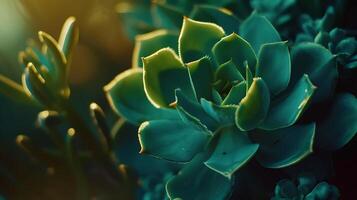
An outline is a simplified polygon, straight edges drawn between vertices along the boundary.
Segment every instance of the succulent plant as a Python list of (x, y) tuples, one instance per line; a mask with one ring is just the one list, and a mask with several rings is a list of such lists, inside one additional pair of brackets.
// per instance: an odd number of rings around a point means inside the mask
[[(224, 199), (229, 196), (234, 179), (234, 173), (251, 159), (255, 158), (262, 166), (270, 168), (282, 168), (293, 164), (312, 153), (314, 140), (317, 136), (321, 146), (332, 149), (339, 148), (348, 142), (356, 133), (356, 98), (352, 95), (346, 94), (339, 96), (333, 112), (321, 125), (314, 122), (304, 123), (296, 123), (310, 103), (320, 102), (334, 94), (334, 81), (338, 75), (334, 56), (326, 49), (316, 43), (303, 43), (293, 47), (290, 54), (287, 42), (282, 41), (277, 31), (266, 18), (254, 13), (239, 26), (239, 35), (225, 30), (224, 26), (185, 18), (179, 35), (163, 30), (153, 32), (139, 37), (133, 57), (133, 67), (119, 75), (104, 88), (108, 98), (115, 111), (132, 123), (141, 124), (138, 133), (142, 153), (150, 154), (156, 157), (186, 164), (180, 172), (168, 182), (166, 188), (170, 198), (197, 199)], [(335, 123), (346, 128), (344, 132), (335, 130), (326, 132), (324, 128), (331, 126), (331, 120), (336, 120), (336, 116), (340, 117)], [(353, 110), (347, 118), (337, 114), (347, 107)], [(186, 184), (189, 179), (191, 184)]]
[(270, 200), (335, 200), (339, 199), (340, 195), (339, 190), (333, 185), (331, 185), (326, 182), (322, 182), (318, 183), (314, 176), (305, 174), (301, 174), (303, 175), (298, 176), (296, 180), (297, 184), (295, 184), (292, 180), (286, 179), (280, 180), (277, 184), (275, 188), (274, 195)]
[(333, 28), (336, 20), (336, 13), (334, 7), (329, 7), (326, 11), (325, 15), (320, 19), (313, 20), (309, 15), (302, 15), (301, 20), (301, 25), (303, 32), (297, 35), (296, 42), (314, 42), (322, 45), (330, 50), (337, 58), (337, 60), (344, 68), (351, 69), (355, 68), (357, 65), (357, 42), (355, 38), (348, 35), (347, 31), (337, 28)]
[(19, 59), (25, 70), (22, 77), (22, 84), (27, 94), (35, 100), (48, 107), (51, 108), (61, 105), (70, 95), (70, 91), (68, 81), (69, 67), (73, 50), (78, 40), (78, 29), (75, 24), (75, 19), (72, 17), (65, 22), (58, 43), (53, 37), (46, 33), (41, 31), (38, 33), (41, 45), (37, 47), (36, 43), (31, 43), (27, 49), (19, 54)]
[[(40, 31), (39, 35), (41, 46), (38, 46), (32, 41), (27, 49), (19, 54), (20, 63), (25, 69), (22, 75), (22, 86), (4, 76), (0, 76), (0, 91), (13, 99), (26, 103), (30, 103), (44, 110), (38, 114), (37, 124), (49, 135), (52, 146), (40, 144), (27, 135), (19, 134), (16, 138), (16, 144), (29, 155), (36, 164), (47, 169), (46, 177), (50, 180), (53, 176), (61, 179), (64, 174), (71, 174), (74, 178), (69, 180), (75, 182), (75, 194), (65, 194), (65, 199), (68, 195), (72, 198), (81, 199), (88, 199), (92, 197), (105, 198), (120, 196), (126, 199), (134, 199), (136, 183), (136, 178), (128, 167), (118, 161), (113, 152), (114, 140), (110, 132), (104, 112), (96, 103), (90, 104), (89, 109), (92, 120), (91, 126), (89, 126), (70, 103), (70, 90), (68, 80), (69, 67), (73, 50), (77, 43), (79, 34), (74, 17), (69, 17), (64, 25), (58, 42), (47, 33)], [(95, 191), (91, 191), (95, 177), (100, 177), (102, 185), (111, 185), (107, 188), (95, 186)], [(112, 191), (110, 195), (100, 193), (96, 190)], [(96, 127), (95, 131), (91, 130), (92, 126)]]

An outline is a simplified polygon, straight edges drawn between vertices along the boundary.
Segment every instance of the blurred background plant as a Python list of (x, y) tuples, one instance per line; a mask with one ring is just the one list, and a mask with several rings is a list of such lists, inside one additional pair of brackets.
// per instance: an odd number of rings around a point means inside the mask
[[(23, 69), (18, 62), (18, 52), (25, 49), (28, 44), (29, 38), (37, 38), (37, 30), (43, 30), (55, 38), (59, 37), (61, 26), (68, 16), (75, 16), (77, 20), (81, 34), (79, 42), (74, 54), (69, 77), (69, 84), (71, 88), (71, 101), (85, 122), (92, 130), (96, 130), (95, 121), (90, 117), (88, 108), (91, 102), (97, 102), (106, 114), (105, 120), (111, 127), (111, 133), (116, 144), (112, 148), (120, 162), (130, 165), (141, 178), (136, 185), (140, 187), (139, 195), (148, 199), (162, 199), (163, 192), (162, 183), (172, 173), (177, 172), (178, 166), (138, 154), (140, 147), (137, 141), (136, 128), (119, 119), (111, 110), (103, 95), (102, 86), (109, 82), (116, 75), (131, 65), (131, 57), (133, 46), (132, 40), (135, 34), (149, 31), (139, 20), (154, 20), (151, 16), (151, 1), (145, 0), (122, 1), (118, 0), (80, 0), (76, 1), (64, 0), (58, 1), (36, 0), (0, 0), (0, 74), (20, 83)], [(76, 188), (72, 175), (67, 173), (69, 166), (65, 166), (58, 171), (45, 164), (38, 161), (38, 156), (43, 157), (43, 149), (36, 148), (39, 143), (41, 147), (53, 147), (54, 143), (46, 134), (50, 134), (46, 127), (36, 122), (47, 114), (57, 119), (55, 111), (43, 111), (39, 106), (31, 106), (14, 101), (0, 94), (0, 198), (13, 199), (69, 199), (76, 198)], [(232, 10), (239, 18), (243, 19), (250, 14), (254, 8), (262, 13), (273, 14), (270, 19), (280, 19), (275, 16), (282, 16), (287, 20), (291, 14), (294, 22), (300, 21), (291, 5), (298, 4), (303, 11), (311, 15), (313, 21), (323, 16), (328, 5), (335, 5), (337, 16), (335, 26), (349, 30), (357, 30), (354, 12), (357, 8), (352, 1), (338, 1), (306, 0), (286, 1), (285, 6), (281, 6), (281, 1), (274, 1), (276, 6), (270, 7), (265, 7), (267, 1), (259, 1), (239, 0), (239, 4), (246, 6), (238, 9), (227, 1), (222, 1), (217, 4)], [(357, 152), (355, 145), (355, 140), (349, 145), (335, 154), (336, 179), (331, 180), (339, 187), (345, 198), (353, 195), (353, 184), (348, 183), (356, 179), (357, 175), (354, 171), (356, 164), (355, 160), (350, 157)], [(180, 28), (183, 14), (187, 15), (192, 9), (192, 1), (182, 1), (181, 5), (176, 6), (178, 1), (169, 0), (165, 3), (161, 1), (154, 1), (158, 5), (164, 5), (163, 9), (173, 9), (169, 5), (175, 5), (175, 8), (184, 8), (178, 16), (172, 16)], [(351, 78), (337, 86), (339, 90), (347, 90), (356, 95), (356, 86), (350, 84), (355, 82), (356, 68), (346, 74)], [(79, 152), (83, 159), (90, 167), (84, 171), (96, 174), (91, 177), (102, 177), (102, 171), (93, 166), (93, 162), (88, 162), (87, 152)], [(59, 116), (58, 132), (65, 138), (73, 135), (73, 130), (69, 129), (64, 119)], [(112, 189), (102, 182), (95, 179), (90, 181), (97, 184), (90, 186), (99, 189)], [(298, 30), (302, 31), (295, 23), (290, 23), (297, 32), (286, 33), (284, 37), (291, 37), (294, 41)], [(25, 151), (30, 148), (35, 155), (28, 156), (17, 146), (15, 140)], [(96, 196), (100, 199), (111, 199), (107, 196)], [(78, 142), (75, 136), (75, 146), (83, 147)], [(130, 27), (139, 24), (139, 31)], [(161, 26), (150, 27), (151, 31)], [(349, 34), (355, 37), (355, 33), (349, 31)], [(281, 26), (281, 31), (287, 26)], [(118, 20), (118, 13), (122, 20)], [(136, 16), (140, 16), (138, 22)]]

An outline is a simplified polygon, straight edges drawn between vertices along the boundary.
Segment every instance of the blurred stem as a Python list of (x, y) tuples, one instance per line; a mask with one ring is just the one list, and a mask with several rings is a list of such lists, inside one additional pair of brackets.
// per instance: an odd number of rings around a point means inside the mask
[(75, 133), (74, 129), (70, 129), (69, 128), (68, 133), (66, 136), (65, 147), (65, 153), (68, 163), (70, 169), (71, 169), (76, 180), (77, 198), (79, 200), (91, 199), (90, 198), (88, 187), (88, 181), (81, 167), (81, 165), (80, 160), (79, 160), (75, 150), (74, 149), (73, 141), (75, 134)]
[(69, 104), (65, 104), (62, 109), (71, 126), (78, 132), (78, 136), (83, 140), (86, 146), (90, 151), (94, 157), (108, 169), (111, 176), (116, 178), (119, 182), (123, 182), (123, 177), (120, 173), (118, 169), (118, 162), (115, 157), (113, 153), (105, 150), (106, 148), (101, 147), (99, 142), (96, 139), (94, 135), (90, 129), (89, 129), (84, 121), (74, 108)]

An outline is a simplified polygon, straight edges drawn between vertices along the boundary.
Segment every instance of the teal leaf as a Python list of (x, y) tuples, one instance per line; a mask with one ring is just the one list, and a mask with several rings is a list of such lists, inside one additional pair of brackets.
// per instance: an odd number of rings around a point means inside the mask
[(266, 83), (271, 93), (275, 95), (284, 90), (288, 86), (290, 78), (291, 69), (290, 56), (287, 44), (287, 42), (276, 42), (278, 43), (263, 44), (259, 52), (257, 68), (256, 69), (256, 76), (261, 77)]
[(246, 91), (247, 93), (249, 89), (252, 84), (253, 80), (253, 76), (252, 72), (249, 67), (247, 62), (244, 62), (245, 70), (246, 74), (245, 72), (246, 89)]
[(159, 30), (136, 36), (135, 41), (135, 45), (132, 58), (132, 67), (143, 67), (142, 58), (150, 55), (163, 48), (168, 47), (173, 48), (171, 49), (177, 50), (178, 46), (177, 42), (178, 38), (178, 34), (164, 30)]
[(208, 57), (204, 57), (200, 59), (199, 60), (188, 63), (187, 65), (193, 86), (197, 99), (203, 98), (208, 99), (212, 99), (212, 88), (211, 84), (213, 83), (214, 76), (213, 78), (213, 72), (211, 62), (209, 58)]
[(356, 97), (351, 94), (346, 93), (338, 95), (335, 100), (329, 113), (324, 120), (317, 124), (317, 143), (319, 148), (326, 150), (336, 150), (343, 147), (345, 145), (356, 135), (357, 131), (357, 101)]
[(316, 35), (315, 39), (314, 37), (314, 42), (323, 46), (327, 47), (328, 45), (331, 41), (331, 39), (329, 33), (321, 31)]
[(32, 98), (27, 94), (21, 85), (10, 79), (0, 74), (0, 94), (3, 95), (4, 95), (10, 98), (14, 101), (23, 103), (36, 105)]
[(246, 83), (247, 82), (243, 81), (238, 84), (232, 87), (228, 94), (225, 98), (222, 103), (222, 105), (238, 105), (243, 98), (245, 97), (246, 93)]
[(204, 150), (204, 148), (209, 141), (210, 135), (206, 132), (202, 130), (195, 127), (189, 125), (181, 121), (169, 120), (156, 120), (152, 121), (149, 121), (142, 123), (138, 130), (138, 134), (139, 140), (141, 147), (140, 153), (150, 154), (156, 157), (161, 158), (172, 161), (179, 162), (187, 162), (191, 160), (196, 154)]
[(184, 166), (184, 167), (178, 174), (168, 181), (166, 187), (167, 193), (170, 199), (201, 200), (223, 200), (227, 199), (230, 195), (233, 184), (233, 179), (230, 180), (220, 174), (213, 171), (205, 166), (203, 162), (209, 157), (202, 152), (196, 156), (191, 162)]
[(233, 105), (217, 105), (211, 102), (204, 99), (201, 99), (201, 104), (204, 111), (211, 117), (217, 121), (220, 126), (231, 125), (235, 123), (235, 113), (237, 109), (237, 106)]
[(263, 79), (259, 78), (254, 78), (253, 82), (248, 91), (246, 95), (241, 101), (236, 112), (236, 116), (235, 118), (237, 127), (242, 130), (245, 131), (251, 130), (259, 126), (259, 125), (265, 118), (267, 114), (269, 108), (270, 102), (270, 97), (269, 90)]
[(215, 59), (218, 64), (222, 64), (232, 60), (233, 62), (238, 68), (241, 73), (244, 73), (244, 61), (247, 61), (253, 72), (257, 61), (256, 55), (255, 55), (254, 51), (249, 43), (241, 37), (235, 33), (233, 33), (229, 35), (225, 37), (224, 37), (213, 46), (212, 51)]
[(223, 102), (222, 96), (220, 94), (217, 90), (213, 89), (212, 88), (212, 92), (213, 102), (219, 105)]
[(164, 107), (168, 108), (170, 104), (175, 101), (175, 89), (180, 88), (187, 96), (191, 98), (195, 98), (191, 82), (187, 68), (183, 64), (172, 49), (168, 48), (164, 48), (151, 55), (147, 57), (143, 58), (144, 68), (143, 78), (144, 82), (144, 86), (145, 92), (150, 102), (156, 107)]
[(328, 184), (327, 182), (322, 182), (318, 184), (317, 184), (313, 190), (307, 195), (306, 195), (305, 199), (308, 200), (323, 199), (336, 200), (340, 199), (340, 193), (337, 187), (333, 185)]
[(220, 65), (215, 72), (214, 77), (215, 75), (215, 80), (219, 81), (217, 80), (227, 81), (231, 83), (234, 82), (240, 82), (244, 80), (243, 76), (242, 75), (239, 71), (235, 64), (234, 64), (232, 60), (230, 60)]
[(171, 30), (178, 30), (181, 25), (182, 21), (182, 17), (184, 13), (175, 7), (168, 4), (162, 3), (158, 1), (154, 1), (152, 4), (152, 11), (154, 22), (157, 26), (163, 28)]
[(51, 98), (52, 93), (48, 90), (45, 84), (45, 80), (43, 78), (38, 72), (35, 66), (31, 63), (29, 63), (25, 69), (23, 74), (22, 75), (22, 85), (27, 95), (33, 97), (33, 99), (35, 99), (39, 102), (45, 105), (48, 105), (53, 102), (53, 98)]
[(281, 128), (287, 127), (295, 123), (299, 118), (308, 105), (316, 89), (316, 88), (311, 82), (308, 76), (304, 75), (300, 80), (300, 81), (296, 83), (294, 87), (283, 94), (280, 98), (275, 101), (273, 101), (271, 105), (267, 115), (263, 123), (258, 127), (266, 130), (273, 130)]
[(206, 22), (201, 22), (190, 19), (185, 17), (183, 23), (180, 34), (179, 39), (179, 54), (181, 58), (185, 63), (197, 60), (207, 55), (211, 56), (211, 49), (214, 44), (222, 38), (225, 34), (224, 30), (219, 26), (215, 24)]
[(54, 38), (48, 34), (44, 32), (41, 31), (38, 33), (40, 41), (47, 47), (45, 54), (47, 56), (48, 60), (53, 67), (49, 67), (47, 68), (51, 71), (47, 72), (52, 75), (51, 76), (54, 82), (62, 84), (62, 83), (67, 81), (66, 75), (67, 75), (68, 66), (66, 66), (67, 60), (65, 56), (60, 50), (60, 48)]
[(202, 107), (197, 101), (193, 101), (188, 98), (184, 95), (180, 89), (175, 90), (176, 102), (176, 108), (179, 112), (181, 117), (184, 121), (188, 121), (192, 122), (192, 120), (194, 124), (197, 124), (197, 121), (205, 126), (209, 129), (213, 131), (215, 130), (218, 125), (216, 121), (206, 113)]
[(313, 152), (313, 145), (315, 133), (315, 125), (313, 122), (312, 124), (302, 125), (294, 125), (287, 128), (266, 132), (260, 133), (260, 138), (254, 141), (260, 144), (260, 148), (258, 154), (257, 152), (256, 158), (261, 165), (268, 168), (281, 168), (289, 166), (294, 164), (298, 162)]
[(159, 109), (154, 107), (148, 100), (144, 91), (143, 80), (143, 72), (141, 68), (136, 68), (134, 69), (130, 69), (120, 74), (112, 81), (107, 85), (104, 88), (105, 93), (108, 100), (113, 110), (130, 122), (134, 124), (139, 124), (143, 122), (148, 120), (152, 120), (164, 118), (169, 119), (179, 119), (179, 117), (175, 110), (171, 109)]
[(237, 33), (239, 29), (240, 21), (232, 12), (226, 9), (221, 7), (217, 7), (209, 5), (195, 5), (190, 15), (191, 18), (195, 20), (209, 22), (217, 24), (219, 24), (226, 32), (228, 34), (235, 32)]
[(357, 50), (357, 43), (356, 39), (352, 37), (349, 37), (340, 41), (336, 47), (336, 52), (340, 53), (344, 53), (350, 56), (351, 55), (353, 55)]
[(240, 34), (253, 48), (256, 53), (259, 52), (260, 49), (263, 44), (270, 43), (280, 42), (281, 40), (279, 33), (277, 31), (269, 21), (264, 17), (254, 13), (244, 21), (241, 25), (240, 30)]
[(275, 197), (270, 200), (274, 200), (287, 199), (294, 199), (298, 194), (298, 190), (294, 183), (291, 180), (287, 179), (283, 179), (278, 182), (274, 190)]
[(62, 51), (64, 55), (67, 59), (67, 61), (70, 60), (72, 52), (73, 52), (75, 46), (77, 45), (79, 37), (79, 30), (76, 23), (76, 19), (73, 17), (69, 17), (64, 24), (60, 35), (58, 43), (59, 47)]
[(317, 86), (317, 90), (314, 99), (315, 101), (319, 101), (331, 95), (333, 91), (334, 87), (336, 83), (336, 79), (338, 75), (335, 58), (334, 57), (329, 50), (318, 44), (314, 43), (302, 43), (297, 45), (292, 48), (291, 53), (292, 69), (290, 85), (295, 84), (300, 78), (303, 74), (307, 74), (311, 80), (312, 83)]
[(231, 179), (233, 174), (253, 157), (257, 151), (259, 146), (258, 144), (253, 144), (250, 140), (245, 132), (242, 132), (235, 127), (226, 127), (219, 130), (219, 137), (217, 145), (209, 159), (205, 163), (206, 166), (228, 178)]

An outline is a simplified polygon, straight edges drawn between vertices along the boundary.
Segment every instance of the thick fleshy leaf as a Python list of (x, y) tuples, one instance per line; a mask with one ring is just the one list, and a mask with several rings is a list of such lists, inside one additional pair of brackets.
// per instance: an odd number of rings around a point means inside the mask
[(35, 103), (31, 97), (26, 93), (21, 85), (10, 79), (0, 74), (0, 93), (1, 95), (5, 95), (15, 101), (28, 104), (35, 104)]
[(244, 62), (245, 70), (245, 75), (246, 87), (246, 91), (247, 93), (249, 89), (253, 82), (253, 74), (249, 67), (248, 63), (246, 62)]
[(185, 63), (193, 61), (201, 58), (207, 55), (211, 55), (211, 49), (214, 44), (222, 38), (225, 34), (224, 30), (219, 26), (215, 24), (206, 22), (201, 22), (190, 19), (185, 16), (183, 23), (181, 31), (179, 38), (179, 53), (181, 58)]
[(76, 23), (76, 19), (73, 17), (69, 17), (65, 22), (62, 28), (62, 30), (59, 39), (58, 44), (64, 55), (67, 59), (67, 61), (71, 59), (70, 58), (74, 48), (77, 44), (79, 37), (79, 30)]
[(232, 60), (233, 62), (238, 68), (241, 73), (244, 73), (244, 61), (247, 61), (253, 72), (257, 61), (254, 51), (248, 42), (241, 37), (235, 33), (233, 33), (223, 38), (214, 45), (212, 49), (213, 54), (215, 59), (218, 64), (222, 64)]
[(234, 64), (232, 60), (230, 60), (225, 63), (221, 64), (217, 69), (215, 73), (215, 80), (220, 80), (232, 82), (238, 82), (236, 83), (243, 81), (244, 79), (242, 75), (235, 64)]
[(269, 90), (263, 79), (259, 78), (254, 78), (253, 82), (248, 91), (246, 95), (241, 101), (236, 112), (236, 124), (241, 130), (246, 131), (251, 130), (259, 126), (259, 125), (265, 118), (267, 114), (269, 108), (270, 102), (270, 97)]
[(54, 82), (61, 84), (66, 81), (67, 70), (67, 60), (65, 56), (60, 49), (56, 40), (50, 35), (44, 32), (41, 31), (38, 33), (40, 41), (47, 47), (45, 54), (47, 56), (48, 60), (53, 67), (48, 67), (47, 69), (51, 70), (47, 73), (51, 74), (51, 76)]
[(201, 99), (201, 104), (204, 111), (211, 117), (217, 121), (220, 126), (231, 125), (235, 123), (235, 113), (237, 109), (237, 106), (233, 105), (217, 105), (211, 102), (204, 99)]
[(52, 97), (52, 92), (48, 91), (45, 84), (45, 80), (43, 78), (38, 72), (35, 67), (32, 63), (29, 63), (25, 69), (23, 74), (22, 75), (22, 85), (24, 89), (28, 96), (32, 96), (31, 97), (39, 102), (44, 105), (48, 105), (53, 100)]
[(154, 23), (159, 27), (160, 27), (171, 30), (178, 30), (181, 25), (182, 21), (182, 17), (184, 13), (178, 9), (177, 10), (174, 6), (156, 1), (155, 0), (152, 4), (152, 11), (154, 18)]
[(213, 102), (219, 105), (222, 104), (223, 100), (222, 97), (218, 91), (214, 89), (212, 89), (212, 92)]
[(170, 199), (199, 200), (223, 200), (227, 199), (230, 195), (233, 184), (233, 179), (229, 180), (229, 179), (214, 171), (205, 166), (203, 162), (210, 156), (203, 153), (199, 154), (189, 163), (175, 176), (169, 180), (166, 186), (167, 193)]
[(246, 93), (246, 83), (247, 82), (243, 81), (238, 84), (232, 87), (230, 91), (223, 101), (222, 104), (223, 105), (238, 105), (243, 98), (245, 97)]
[(213, 83), (213, 78), (214, 80), (212, 66), (210, 59), (208, 57), (204, 57), (200, 59), (187, 64), (187, 65), (193, 86), (197, 99), (203, 98), (208, 99), (212, 99), (212, 88), (211, 84)]
[(276, 30), (273, 26), (265, 17), (258, 15), (254, 13), (244, 21), (241, 25), (240, 30), (240, 34), (253, 48), (256, 53), (258, 53), (262, 45), (268, 43), (280, 42), (281, 40), (279, 33)]
[(159, 107), (169, 107), (169, 105), (175, 101), (175, 89), (180, 88), (184, 94), (189, 97), (194, 99), (195, 97), (187, 68), (183, 64), (172, 49), (168, 48), (164, 48), (151, 55), (147, 57), (143, 58), (144, 68), (144, 72), (143, 76), (144, 82), (144, 88), (147, 96), (149, 100), (154, 106)]
[(302, 114), (305, 109), (308, 105), (313, 95), (316, 88), (311, 82), (308, 76), (304, 75), (300, 80), (300, 81), (295, 84), (294, 88), (291, 89), (282, 95), (284, 96), (272, 103), (269, 110), (267, 115), (263, 123), (258, 127), (266, 130), (273, 130), (290, 126), (296, 122)]
[(132, 67), (142, 67), (143, 65), (142, 61), (142, 57), (146, 57), (163, 48), (168, 47), (173, 48), (171, 49), (177, 50), (177, 46), (178, 34), (164, 30), (159, 30), (136, 36), (135, 41), (135, 45), (133, 53), (132, 62)]
[(217, 24), (219, 24), (226, 32), (228, 34), (235, 32), (237, 33), (239, 29), (240, 21), (232, 12), (226, 9), (221, 7), (217, 7), (209, 5), (198, 5), (194, 6), (193, 10), (190, 15), (191, 18), (195, 20), (209, 22)]
[(233, 126), (231, 127), (227, 127), (220, 129), (218, 142), (216, 147), (209, 159), (205, 163), (206, 166), (219, 173), (226, 177), (231, 178), (235, 171), (236, 171), (250, 160), (254, 155), (257, 151), (259, 146), (258, 144), (253, 144), (248, 137), (246, 133), (239, 130)]
[(259, 135), (255, 135), (255, 137), (259, 138), (254, 141), (260, 144), (260, 148), (256, 156), (259, 163), (265, 167), (270, 168), (280, 168), (289, 166), (298, 162), (304, 158), (308, 155), (313, 152), (313, 145), (315, 133), (315, 123), (305, 125), (296, 125), (286, 128), (273, 131), (259, 133)]
[(317, 128), (317, 143), (319, 148), (326, 150), (336, 150), (343, 147), (345, 145), (356, 135), (357, 131), (357, 101), (356, 97), (351, 94), (345, 93), (338, 96), (335, 100), (330, 112), (322, 122), (318, 123)]
[(172, 161), (179, 162), (187, 162), (191, 160), (197, 153), (203, 151), (211, 136), (205, 131), (189, 125), (181, 121), (169, 120), (158, 120), (143, 122), (139, 128), (138, 135), (141, 147), (140, 153), (150, 154), (156, 157), (161, 158)]
[(143, 72), (141, 68), (134, 69), (130, 69), (120, 74), (113, 80), (109, 84), (104, 87), (104, 89), (106, 96), (112, 107), (119, 115), (123, 117), (130, 122), (135, 124), (139, 124), (145, 121), (165, 118), (166, 119), (179, 119), (179, 117), (175, 110), (171, 109), (158, 109), (153, 106), (148, 100), (144, 91), (143, 80)]
[(337, 187), (333, 185), (331, 185), (326, 182), (320, 182), (320, 183), (316, 185), (312, 191), (308, 194), (307, 194), (305, 198), (306, 200), (325, 199), (332, 200), (336, 200), (340, 199), (340, 193)]
[(190, 121), (194, 124), (197, 124), (197, 121), (210, 130), (214, 131), (217, 127), (219, 124), (211, 117), (206, 113), (202, 107), (197, 101), (193, 101), (188, 98), (184, 95), (180, 89), (175, 90), (176, 104), (176, 108), (180, 114), (181, 118), (185, 121)]
[(130, 39), (134, 40), (136, 35), (140, 34), (147, 33), (156, 29), (157, 29), (154, 24), (153, 20), (152, 13), (148, 11), (147, 5), (139, 4), (135, 4), (135, 6), (128, 6), (128, 2), (120, 2), (116, 5), (115, 9), (123, 23), (124, 28), (130, 38)]
[(291, 86), (297, 82), (303, 74), (307, 74), (310, 78), (312, 83), (317, 86), (317, 90), (314, 99), (315, 101), (319, 101), (331, 95), (333, 91), (336, 81), (338, 74), (337, 69), (336, 62), (334, 57), (329, 50), (322, 46), (318, 44), (314, 43), (301, 43), (292, 48), (291, 52), (292, 68), (291, 78), (290, 85)]
[(286, 42), (279, 42), (275, 43), (265, 44), (261, 47), (258, 57), (258, 61), (256, 75), (257, 77), (261, 77), (266, 83), (271, 93), (275, 95), (284, 90), (288, 86), (290, 78), (291, 69), (290, 56), (287, 44)]

